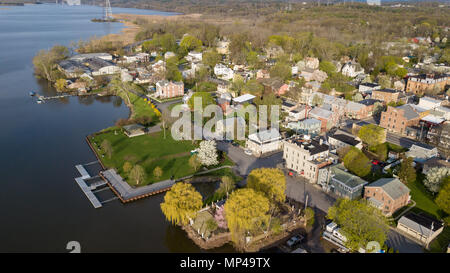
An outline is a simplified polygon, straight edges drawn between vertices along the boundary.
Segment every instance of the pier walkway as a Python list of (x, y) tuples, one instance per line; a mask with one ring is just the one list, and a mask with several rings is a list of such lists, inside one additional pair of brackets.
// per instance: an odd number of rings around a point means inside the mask
[(93, 192), (93, 190), (95, 190), (99, 187), (106, 185), (106, 182), (102, 180), (96, 181), (89, 185), (86, 183), (88, 180), (92, 180), (97, 178), (99, 177), (91, 177), (87, 171), (84, 167), (84, 166), (79, 164), (75, 166), (79, 173), (80, 173), (81, 177), (79, 177), (75, 178), (76, 183), (78, 184), (81, 189), (93, 206), (94, 208), (98, 208), (102, 207), (102, 204), (98, 199)]

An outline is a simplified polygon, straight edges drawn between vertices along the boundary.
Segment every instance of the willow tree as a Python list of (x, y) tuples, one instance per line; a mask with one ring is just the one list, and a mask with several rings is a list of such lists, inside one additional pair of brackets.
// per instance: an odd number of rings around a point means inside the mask
[(129, 177), (134, 183), (138, 185), (145, 181), (146, 179), (146, 174), (145, 169), (141, 166), (136, 164), (130, 172)]
[(227, 224), (231, 234), (231, 238), (237, 247), (243, 247), (245, 240), (245, 235), (249, 232), (257, 231), (261, 227), (267, 225), (270, 217), (268, 213), (270, 208), (269, 200), (262, 194), (250, 188), (245, 188), (234, 191), (230, 196), (224, 206)]
[(248, 187), (260, 192), (264, 194), (270, 201), (275, 202), (284, 202), (286, 197), (285, 190), (286, 192), (286, 182), (284, 174), (280, 169), (274, 168), (259, 168), (251, 171), (248, 177), (247, 182)]
[(161, 209), (167, 220), (169, 220), (172, 224), (181, 225), (187, 225), (190, 219), (194, 219), (197, 212), (201, 209), (202, 205), (202, 196), (195, 189), (192, 185), (187, 183), (181, 182), (182, 183), (177, 183), (172, 186), (171, 190), (167, 192), (164, 198), (164, 202), (160, 204)]

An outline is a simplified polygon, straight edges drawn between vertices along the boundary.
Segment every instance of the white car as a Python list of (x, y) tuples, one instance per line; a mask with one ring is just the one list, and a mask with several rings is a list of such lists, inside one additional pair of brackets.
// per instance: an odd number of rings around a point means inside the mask
[(252, 155), (253, 154), (251, 150), (247, 149), (246, 150), (245, 148), (244, 153), (248, 155)]

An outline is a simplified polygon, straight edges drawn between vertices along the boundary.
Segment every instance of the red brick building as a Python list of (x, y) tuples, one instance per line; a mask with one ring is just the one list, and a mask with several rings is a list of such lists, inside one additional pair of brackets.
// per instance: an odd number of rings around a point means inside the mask
[(364, 190), (364, 199), (368, 200), (370, 204), (378, 208), (386, 215), (392, 215), (396, 211), (401, 208), (407, 205), (410, 199), (410, 192), (409, 188), (404, 185), (401, 181), (396, 178), (382, 178), (366, 186)]
[(446, 86), (450, 84), (450, 78), (447, 74), (442, 75), (430, 74), (423, 74), (416, 76), (412, 76), (408, 78), (406, 89), (407, 92), (411, 92), (417, 95), (422, 95), (428, 93), (437, 93), (445, 91)]
[(163, 80), (156, 83), (156, 95), (160, 98), (171, 98), (181, 96), (185, 95), (184, 94), (184, 83), (182, 82), (173, 82), (171, 81)]
[(418, 125), (420, 120), (420, 115), (416, 112), (414, 108), (407, 104), (400, 106), (396, 107), (388, 106), (387, 111), (382, 113), (380, 121), (380, 126), (387, 129), (389, 131), (404, 134), (406, 133), (406, 127)]

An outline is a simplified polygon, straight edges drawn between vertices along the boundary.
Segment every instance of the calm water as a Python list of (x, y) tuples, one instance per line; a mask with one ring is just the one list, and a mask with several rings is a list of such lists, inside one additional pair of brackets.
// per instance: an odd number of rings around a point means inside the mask
[[(68, 45), (72, 41), (119, 32), (124, 25), (117, 23), (102, 24), (89, 22), (91, 18), (101, 17), (102, 8), (87, 6), (70, 7), (47, 4), (15, 7), (0, 10), (0, 113), (1, 119), (0, 140), (1, 146), (0, 168), (2, 176), (0, 180), (0, 252), (66, 252), (67, 241), (80, 241), (83, 252), (197, 252), (201, 251), (185, 235), (183, 231), (168, 224), (165, 220), (159, 207), (164, 195), (159, 195), (126, 205), (116, 201), (105, 204), (104, 208), (94, 209), (75, 182), (73, 178), (79, 176), (73, 165), (96, 160), (85, 141), (84, 136), (113, 124), (117, 119), (127, 117), (130, 111), (117, 98), (71, 98), (38, 104), (27, 94), (31, 89), (45, 95), (55, 94), (53, 88), (33, 78), (32, 58), (38, 50), (48, 48), (56, 44)], [(156, 11), (112, 8), (114, 13), (171, 14)], [(229, 246), (214, 251), (232, 251)]]

